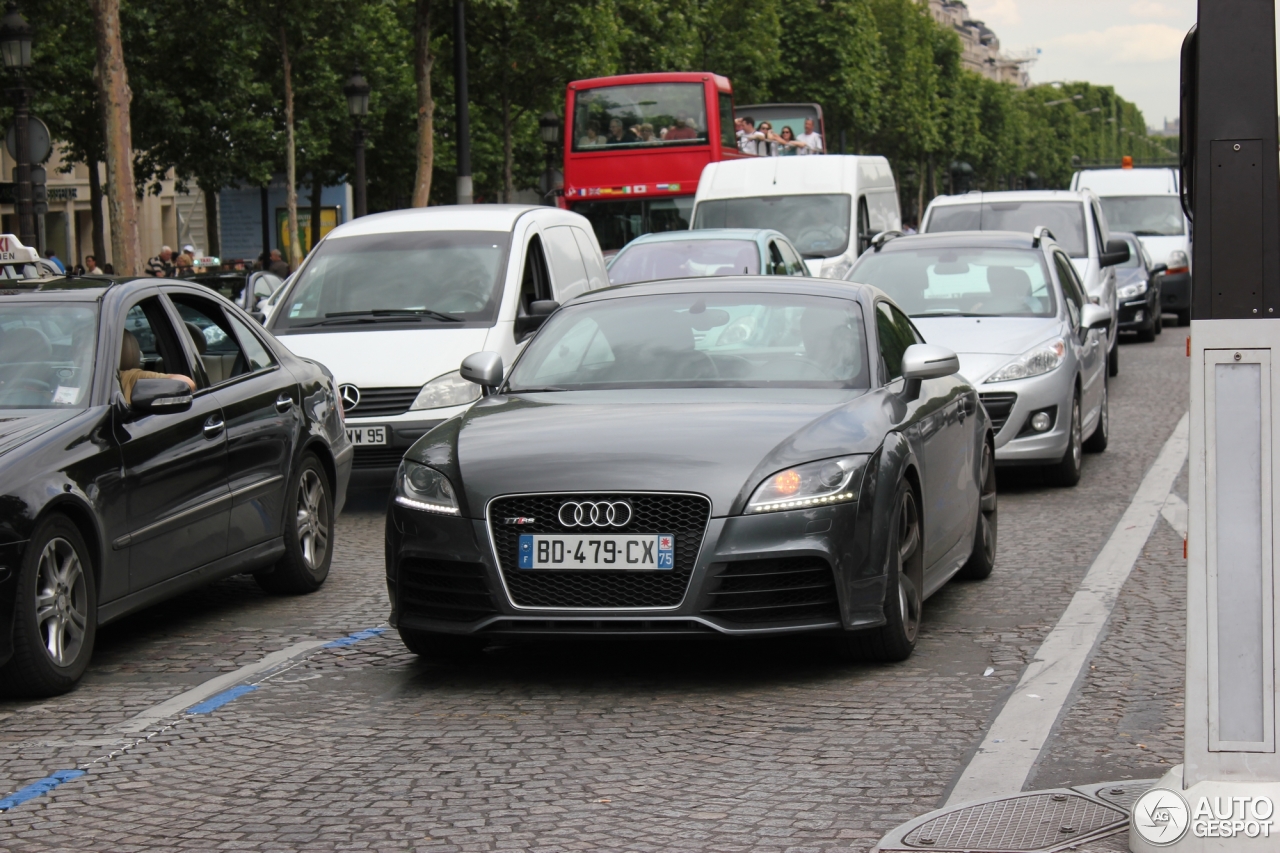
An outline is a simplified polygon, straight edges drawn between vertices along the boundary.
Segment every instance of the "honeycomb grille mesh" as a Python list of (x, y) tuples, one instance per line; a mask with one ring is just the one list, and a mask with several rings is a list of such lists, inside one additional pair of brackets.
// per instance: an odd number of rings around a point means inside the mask
[[(710, 502), (702, 496), (678, 494), (612, 494), (514, 496), (493, 501), (489, 508), (489, 523), (503, 576), (514, 605), (528, 607), (604, 609), (648, 607), (675, 607), (683, 600), (710, 514)], [(582, 533), (590, 530), (562, 528), (557, 519), (560, 505), (569, 500), (585, 501), (626, 500), (633, 506), (633, 518), (626, 526), (606, 529), (610, 533), (669, 533), (675, 536), (674, 569), (657, 571), (598, 570), (520, 570), (517, 566), (518, 539), (521, 534)], [(505, 525), (502, 520), (513, 517), (534, 518), (532, 523)]]

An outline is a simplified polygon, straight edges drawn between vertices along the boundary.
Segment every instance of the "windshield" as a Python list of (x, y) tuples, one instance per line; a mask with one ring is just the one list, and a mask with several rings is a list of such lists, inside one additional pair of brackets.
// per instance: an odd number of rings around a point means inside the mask
[(868, 388), (867, 359), (861, 312), (857, 303), (844, 299), (785, 294), (688, 293), (612, 299), (567, 307), (554, 315), (536, 336), (515, 366), (509, 382), (509, 391), (706, 387), (799, 388)]
[(501, 298), (501, 281), (510, 235), (504, 232), (476, 231), (381, 233), (324, 240), (304, 267), (272, 327), (282, 329), (316, 326), (338, 327), (373, 322), (462, 322), (493, 324)]
[(1179, 198), (1172, 195), (1156, 196), (1103, 197), (1099, 199), (1108, 224), (1113, 230), (1131, 232), (1138, 236), (1180, 236), (1184, 234), (1184, 220)]
[(630, 200), (583, 202), (572, 205), (571, 210), (587, 218), (590, 222), (603, 251), (618, 250), (641, 234), (688, 230), (693, 204), (693, 196), (684, 196), (649, 200)]
[(59, 302), (18, 302), (0, 305), (0, 409), (59, 408), (82, 408), (87, 404), (92, 378), (97, 329), (97, 304)]
[(755, 275), (760, 273), (760, 252), (755, 242), (747, 240), (681, 240), (637, 244), (627, 248), (618, 255), (610, 266), (608, 273), (611, 284), (624, 284), (650, 280), (738, 274)]
[[(926, 233), (976, 230), (1033, 232), (1038, 225), (1048, 227), (1058, 244), (1073, 258), (1083, 258), (1088, 256), (1083, 203), (1078, 201), (1048, 202), (989, 202), (937, 205), (929, 215)], [(1119, 230), (1130, 230), (1120, 228), (1108, 216), (1108, 223)]]
[(573, 151), (603, 150), (604, 146), (628, 148), (683, 146), (707, 144), (708, 132), (703, 84), (698, 83), (661, 83), (614, 86), (579, 91), (575, 97)]
[(695, 212), (694, 229), (729, 228), (776, 229), (789, 238), (803, 256), (810, 257), (834, 257), (843, 253), (848, 245), (852, 203), (848, 194), (824, 195), (798, 195), (719, 199), (699, 202)]
[(905, 312), (914, 317), (950, 315), (981, 316), (1052, 317), (1057, 313), (1054, 295), (1041, 252), (1032, 250), (982, 248), (937, 248), (866, 253), (847, 277), (851, 280), (873, 285), (885, 291)]

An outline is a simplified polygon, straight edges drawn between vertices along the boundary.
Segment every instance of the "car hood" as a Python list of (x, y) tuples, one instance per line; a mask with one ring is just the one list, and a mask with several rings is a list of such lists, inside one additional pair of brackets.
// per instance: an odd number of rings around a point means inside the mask
[(41, 410), (0, 410), (0, 455), (7, 453), (49, 430), (66, 422), (79, 414), (79, 410), (55, 409)]
[(885, 395), (856, 391), (817, 391), (734, 389), (679, 389), (662, 391), (605, 391), (541, 393), (490, 397), (420, 440), (407, 457), (455, 472), (462, 482), (469, 515), (479, 518), (489, 500), (503, 494), (569, 491), (689, 491), (710, 496), (715, 516), (734, 512), (766, 475), (791, 465), (846, 454), (876, 451), (894, 414), (886, 409)]
[(988, 375), (1038, 344), (1062, 332), (1060, 320), (1056, 318), (968, 317), (913, 317), (913, 322), (929, 343), (945, 347), (956, 352), (959, 357), (961, 374), (975, 384), (981, 383)]
[(319, 362), (331, 370), (338, 384), (351, 383), (363, 388), (419, 386), (443, 374), (458, 370), (463, 357), (484, 349), (490, 328), (442, 328), (433, 326), (426, 328), (281, 334), (277, 339), (296, 355)]

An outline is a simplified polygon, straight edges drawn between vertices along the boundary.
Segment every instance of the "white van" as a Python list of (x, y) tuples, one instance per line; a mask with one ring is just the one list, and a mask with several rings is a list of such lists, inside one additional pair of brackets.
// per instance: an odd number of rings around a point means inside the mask
[(830, 155), (817, 157), (757, 157), (713, 162), (704, 167), (698, 186), (692, 218), (692, 228), (768, 228), (783, 232), (800, 251), (812, 276), (842, 279), (878, 232), (901, 229), (901, 215), (895, 179), (886, 157)]
[(344, 407), (347, 429), (355, 448), (353, 471), (391, 473), (411, 444), (431, 428), (468, 408), (480, 395), (480, 387), (461, 378), (458, 367), (465, 356), (480, 351), (498, 352), (509, 366), (525, 340), (558, 304), (609, 284), (600, 247), (587, 219), (549, 206), (475, 205), (419, 208), (365, 216), (332, 230), (290, 280), (265, 325), (295, 354), (323, 363), (333, 372)]
[(1180, 325), (1189, 325), (1191, 304), (1191, 229), (1181, 207), (1178, 170), (1170, 167), (1139, 167), (1135, 168), (1089, 169), (1075, 172), (1071, 189), (1089, 188), (1097, 195), (1109, 225), (1115, 230), (1134, 233), (1155, 263), (1167, 265), (1168, 269), (1160, 284), (1162, 305), (1165, 312), (1177, 314)]

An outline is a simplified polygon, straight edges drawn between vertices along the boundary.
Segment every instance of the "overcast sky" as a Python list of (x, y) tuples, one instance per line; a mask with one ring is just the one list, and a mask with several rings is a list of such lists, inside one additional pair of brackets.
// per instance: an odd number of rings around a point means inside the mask
[(1196, 0), (967, 0), (972, 16), (995, 30), (1004, 51), (1014, 53), (1037, 47), (1042, 51), (1030, 70), (1032, 82), (1079, 81), (1114, 86), (1119, 95), (1137, 104), (1150, 126), (1160, 127), (1164, 118), (1175, 119), (1178, 114), (1178, 60), (1181, 41), (1196, 18)]

